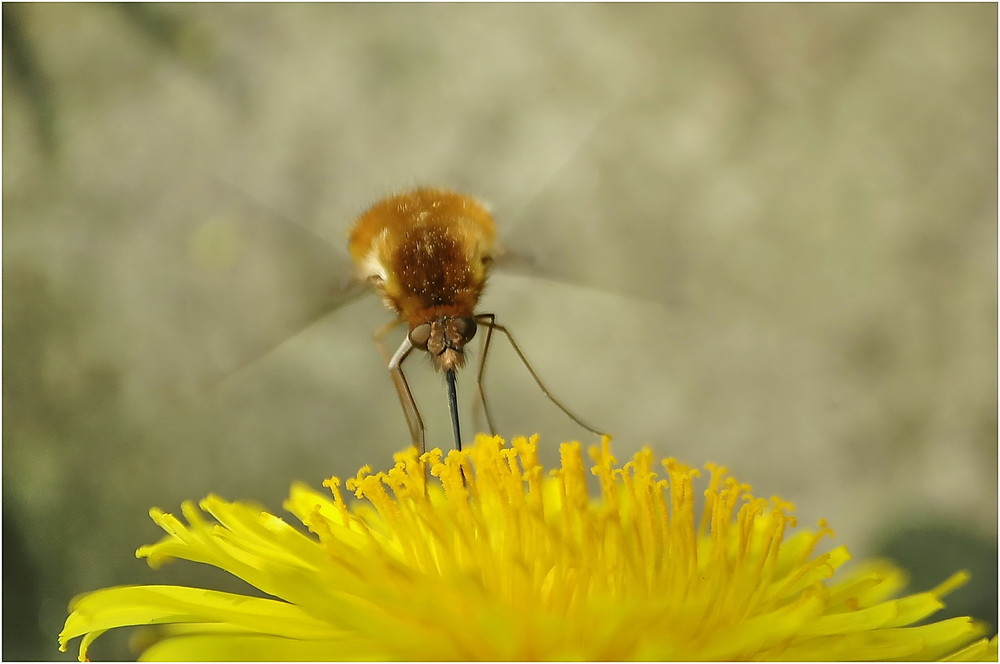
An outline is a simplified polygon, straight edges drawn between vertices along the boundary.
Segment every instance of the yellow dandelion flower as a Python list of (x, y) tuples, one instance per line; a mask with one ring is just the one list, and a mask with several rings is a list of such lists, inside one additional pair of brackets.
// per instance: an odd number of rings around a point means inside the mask
[(376, 474), (366, 467), (345, 485), (360, 500), (347, 502), (336, 478), (327, 481), (327, 494), (296, 484), (284, 506), (308, 528), (308, 535), (256, 507), (212, 496), (181, 508), (185, 521), (155, 509), (151, 516), (168, 534), (161, 542), (137, 550), (154, 567), (175, 558), (213, 564), (270, 595), (269, 599), (188, 587), (140, 586), (107, 588), (75, 598), (59, 642), (64, 651), (69, 640), (82, 636), (81, 660), (95, 638), (110, 628), (138, 625), (163, 626), (141, 655), (148, 660), (779, 660), (996, 659), (997, 642), (983, 638), (984, 626), (965, 618), (918, 625), (942, 606), (941, 598), (966, 580), (961, 572), (930, 591), (899, 597), (905, 575), (887, 562), (869, 562), (843, 574), (839, 569), (850, 557), (843, 546), (820, 553), (816, 544), (833, 533), (824, 525), (792, 535), (792, 505), (781, 500), (755, 498), (721, 466), (707, 465), (707, 476), (670, 458), (659, 463), (647, 449), (619, 467), (607, 439), (590, 450), (600, 487), (599, 498), (588, 494), (586, 464), (578, 442), (561, 445), (561, 466), (546, 474), (538, 459), (535, 439), (516, 439), (507, 447), (501, 439), (480, 436), (472, 447), (457, 453), (402, 451), (390, 471)]

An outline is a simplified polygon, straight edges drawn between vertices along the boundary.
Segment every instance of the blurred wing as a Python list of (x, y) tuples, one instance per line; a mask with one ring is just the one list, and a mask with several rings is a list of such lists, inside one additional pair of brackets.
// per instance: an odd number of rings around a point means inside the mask
[[(500, 236), (508, 251), (496, 267), (619, 294), (662, 306), (670, 317), (672, 329), (686, 328), (691, 339), (701, 339), (706, 331), (746, 324), (781, 335), (791, 330), (822, 345), (827, 323), (816, 295), (826, 287), (809, 265), (807, 256), (823, 256), (816, 246), (797, 244), (795, 230), (771, 221), (774, 214), (805, 221), (824, 214), (820, 206), (786, 209), (809, 200), (801, 192), (817, 190), (816, 175), (796, 164), (814, 164), (807, 147), (780, 133), (780, 149), (774, 148), (774, 128), (751, 113), (740, 127), (745, 133), (736, 135), (726, 123), (727, 114), (748, 112), (737, 108), (686, 109), (661, 101), (635, 104), (612, 111), (536, 197), (511, 220), (498, 210)], [(811, 317), (797, 313), (807, 309), (819, 314)], [(770, 269), (769, 263), (781, 264), (782, 270)]]
[(698, 261), (685, 240), (685, 212), (672, 205), (671, 189), (676, 186), (678, 173), (671, 171), (672, 160), (664, 157), (662, 137), (671, 130), (669, 118), (657, 107), (619, 108), (605, 116), (539, 194), (511, 219), (504, 218), (501, 209), (499, 227), (505, 251), (497, 260), (497, 269), (595, 288), (662, 304), (671, 308), (690, 305), (691, 295), (689, 276)]
[(146, 262), (137, 259), (136, 301), (131, 309), (141, 325), (150, 357), (143, 352), (144, 369), (163, 376), (165, 381), (207, 387), (262, 357), (327, 314), (358, 298), (366, 289), (355, 279), (346, 251), (305, 226), (284, 219), (229, 187), (216, 185), (208, 188), (195, 187), (166, 197), (155, 209), (144, 229), (150, 245)]

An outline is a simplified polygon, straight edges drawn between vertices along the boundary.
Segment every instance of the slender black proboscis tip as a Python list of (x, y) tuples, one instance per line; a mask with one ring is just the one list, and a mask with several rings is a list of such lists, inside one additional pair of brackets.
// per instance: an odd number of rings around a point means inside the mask
[(448, 388), (448, 394), (449, 406), (452, 422), (456, 446), (457, 450), (461, 451), (462, 447), (462, 443), (457, 399), (456, 376), (454, 369), (445, 371)]

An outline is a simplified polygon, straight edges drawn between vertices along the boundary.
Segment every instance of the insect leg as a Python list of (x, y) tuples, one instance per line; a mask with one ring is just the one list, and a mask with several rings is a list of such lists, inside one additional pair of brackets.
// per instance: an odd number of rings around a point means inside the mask
[(374, 336), (375, 343), (383, 357), (387, 362), (388, 368), (399, 398), (411, 437), (411, 442), (422, 454), (426, 451), (425, 428), (420, 413), (406, 379), (401, 366), (413, 348), (408, 335), (406, 336), (392, 357), (389, 358), (381, 338), (401, 322), (397, 320), (378, 329)]
[(477, 393), (478, 399), (482, 406), (489, 430), (491, 435), (496, 435), (496, 428), (493, 421), (485, 395), (484, 386), (484, 377), (487, 357), (491, 342), (493, 329), (495, 326), (495, 314), (482, 314), (476, 316), (476, 322), (487, 328), (487, 332), (484, 339), (477, 377)]
[[(538, 386), (548, 399), (573, 421), (583, 428), (599, 436), (606, 436), (607, 434), (589, 425), (571, 411), (557, 398), (548, 389), (534, 370), (524, 354), (508, 329), (502, 325), (495, 323), (495, 316), (490, 313), (477, 316), (476, 320), (491, 329), (495, 329), (505, 334), (512, 347)], [(482, 367), (480, 373), (480, 383), (482, 376)]]
[(390, 363), (391, 357), (383, 342), (384, 336), (403, 323), (402, 319), (395, 319), (378, 328), (373, 334), (373, 340), (386, 366)]

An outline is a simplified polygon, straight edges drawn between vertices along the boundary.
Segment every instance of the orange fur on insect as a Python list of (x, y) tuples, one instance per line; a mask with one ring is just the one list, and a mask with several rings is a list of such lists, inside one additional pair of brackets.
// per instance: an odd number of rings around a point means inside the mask
[(443, 189), (419, 188), (381, 200), (362, 214), (355, 223), (350, 236), (349, 249), (358, 270), (359, 277), (370, 282), (388, 307), (407, 323), (410, 329), (442, 317), (472, 317), (487, 280), (490, 262), (495, 243), (495, 226), (489, 211), (474, 198)]

